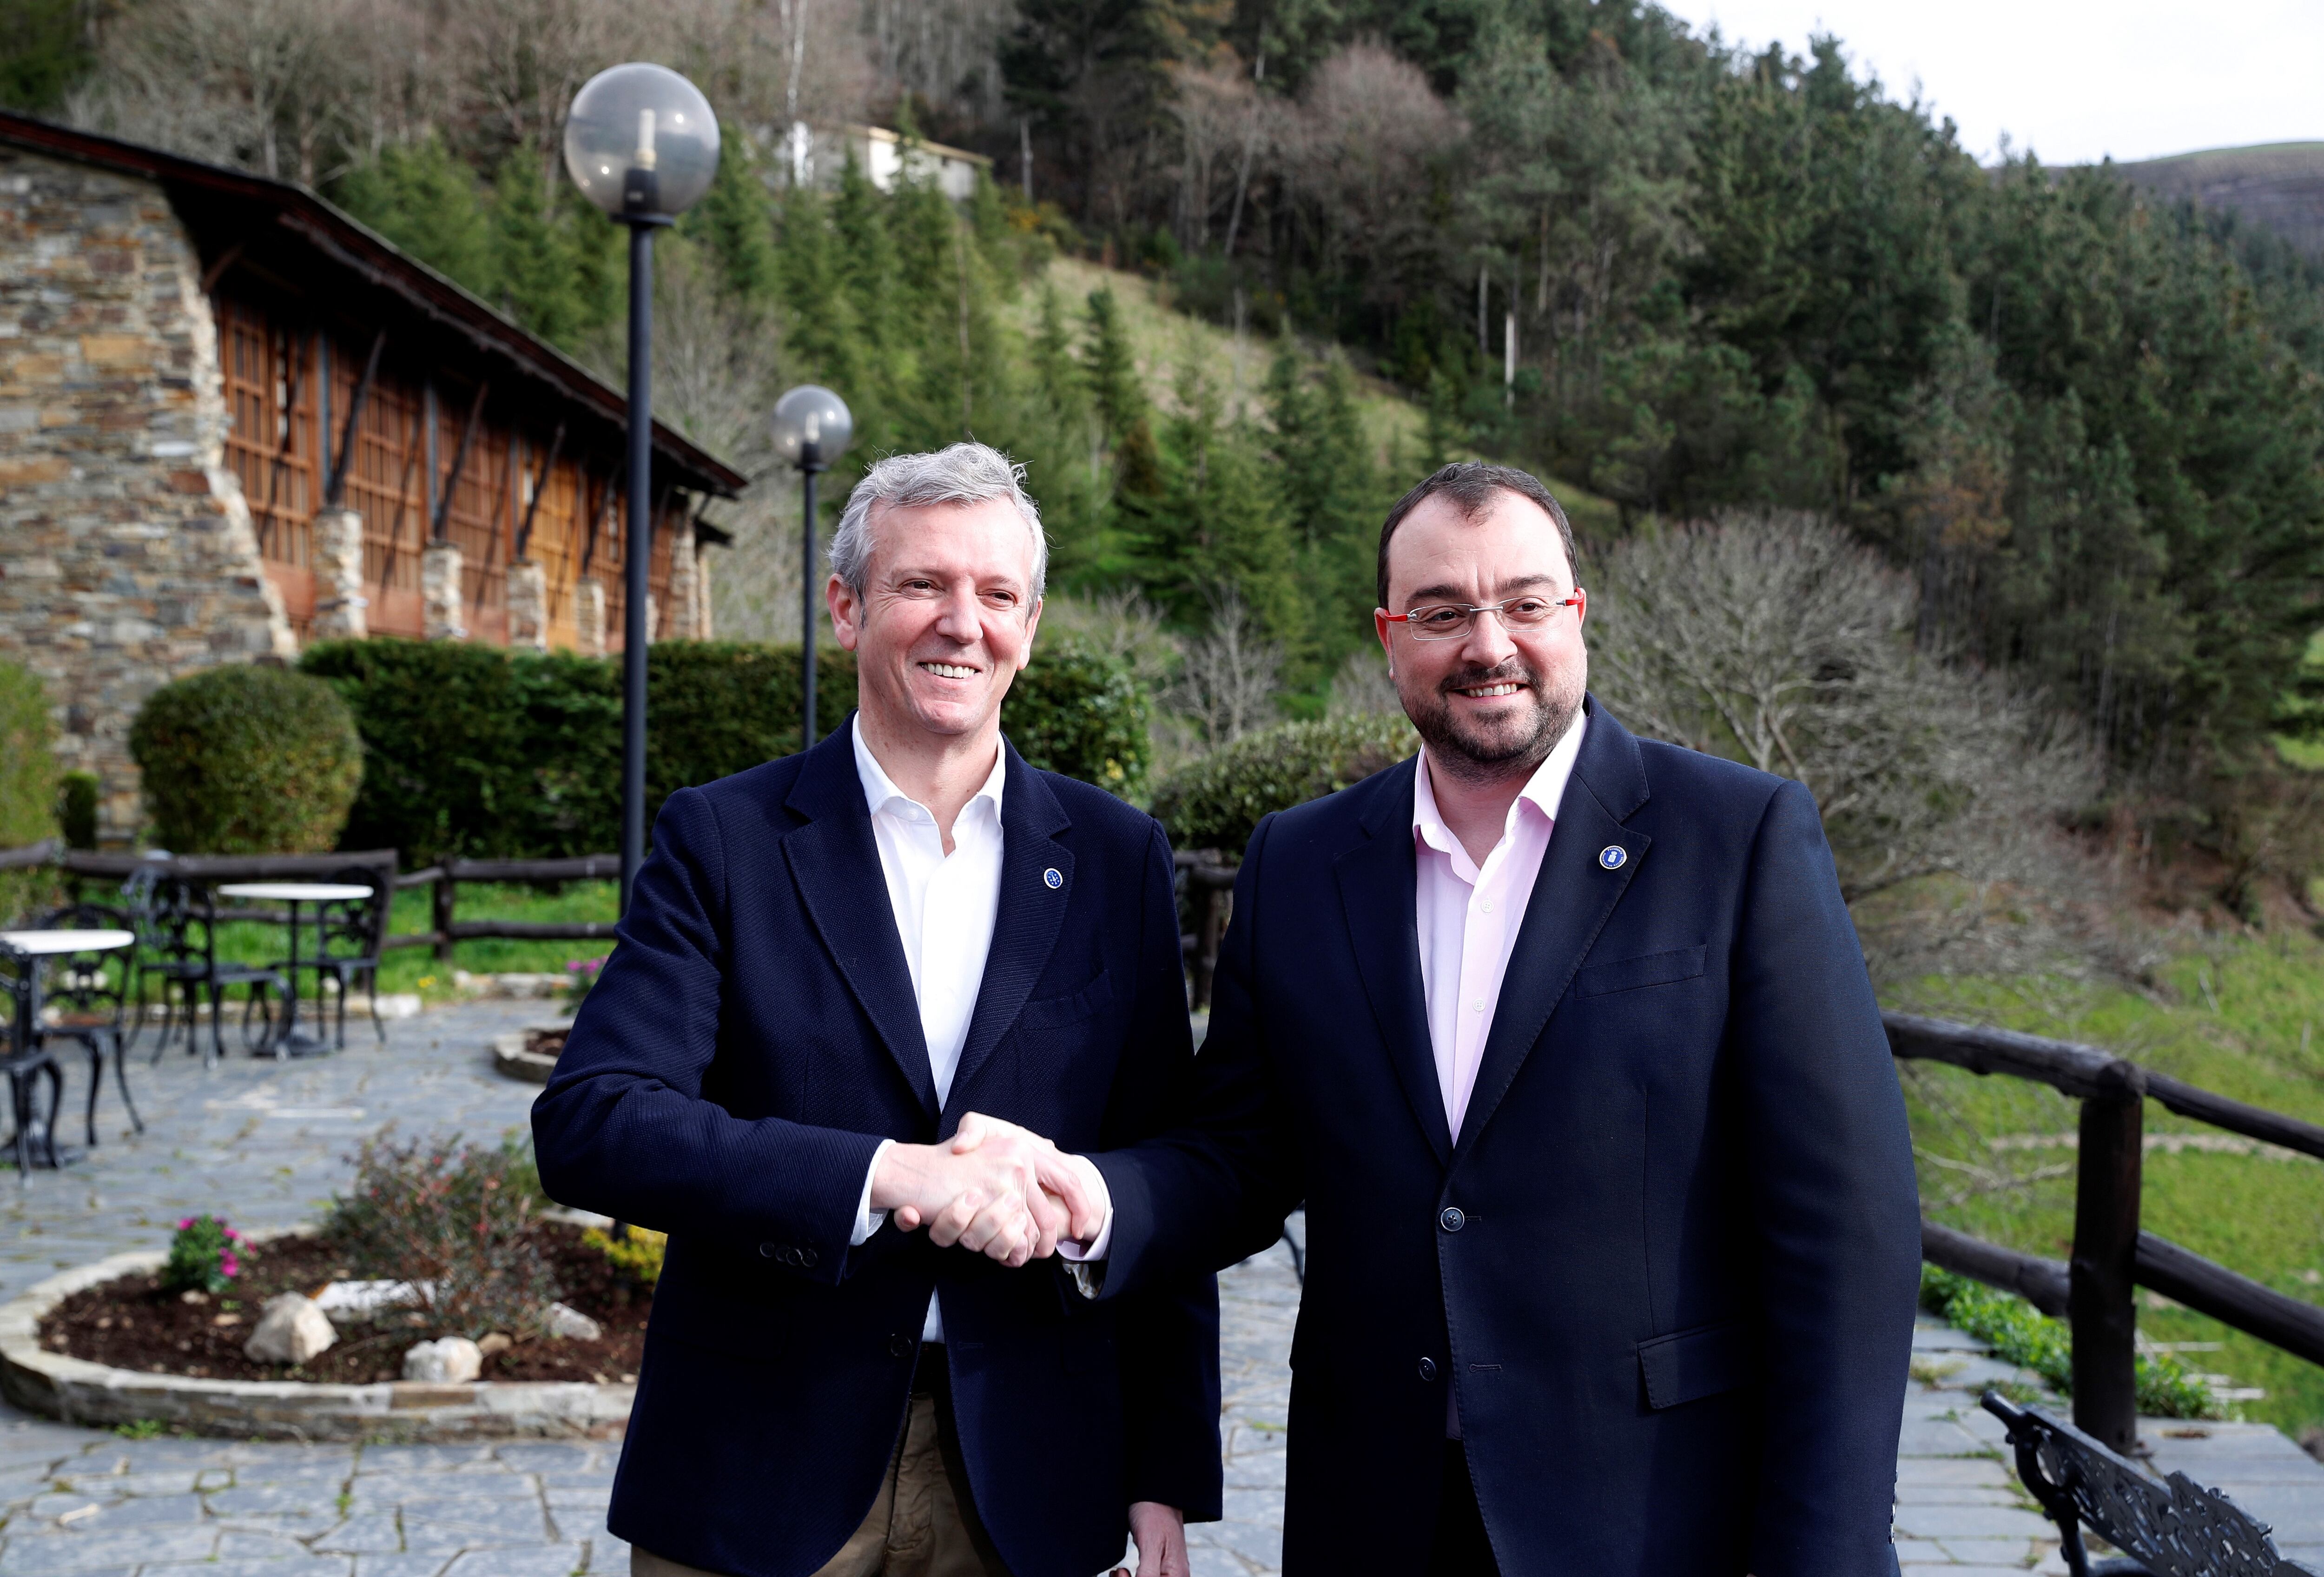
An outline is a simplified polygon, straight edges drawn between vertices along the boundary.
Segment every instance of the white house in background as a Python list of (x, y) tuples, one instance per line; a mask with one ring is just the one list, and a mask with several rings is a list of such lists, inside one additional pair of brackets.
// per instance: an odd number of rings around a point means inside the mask
[(991, 157), (924, 140), (908, 141), (892, 129), (865, 125), (819, 127), (795, 121), (783, 144), (796, 182), (826, 187), (836, 183), (846, 159), (852, 157), (873, 185), (882, 191), (893, 190), (900, 178), (930, 181), (948, 198), (962, 201), (973, 195), (978, 172), (992, 168)]

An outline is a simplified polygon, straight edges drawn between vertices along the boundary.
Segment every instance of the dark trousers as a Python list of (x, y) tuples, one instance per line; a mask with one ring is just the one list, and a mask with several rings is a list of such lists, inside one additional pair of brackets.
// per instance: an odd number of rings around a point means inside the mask
[(1462, 1442), (1449, 1439), (1444, 1442), (1438, 1517), (1425, 1577), (1499, 1577), (1499, 1570), (1482, 1519)]

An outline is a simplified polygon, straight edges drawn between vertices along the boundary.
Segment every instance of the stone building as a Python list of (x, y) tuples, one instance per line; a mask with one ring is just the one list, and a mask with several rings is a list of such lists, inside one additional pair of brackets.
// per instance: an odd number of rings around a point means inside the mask
[[(142, 811), (125, 734), (143, 697), (162, 682), (223, 661), (292, 658), (309, 640), (389, 634), (600, 653), (620, 650), (623, 617), (625, 396), (302, 188), (0, 112), (0, 656), (27, 665), (49, 687), (65, 767), (99, 775), (103, 836), (134, 836)], [(737, 494), (746, 478), (659, 423), (655, 426), (650, 622), (659, 639), (710, 635), (707, 546), (726, 536), (700, 519), (706, 501)]]

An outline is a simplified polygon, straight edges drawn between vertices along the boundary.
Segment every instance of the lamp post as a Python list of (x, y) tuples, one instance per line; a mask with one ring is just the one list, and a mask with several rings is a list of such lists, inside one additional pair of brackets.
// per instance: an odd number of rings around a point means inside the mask
[(626, 916), (645, 848), (646, 611), (651, 545), (651, 237), (702, 196), (715, 175), (719, 152), (718, 124), (706, 97), (682, 76), (657, 64), (632, 62), (607, 69), (582, 86), (568, 112), (563, 147), (568, 173), (586, 197), (631, 230), (628, 363), (628, 534), (624, 548), (623, 752), (621, 906)]
[(816, 572), (816, 477), (844, 452), (853, 438), (852, 417), (845, 403), (833, 391), (816, 385), (802, 385), (787, 392), (777, 403), (772, 417), (773, 438), (779, 455), (802, 473), (804, 496), (802, 632), (803, 675), (802, 751), (816, 743), (816, 629), (819, 613)]

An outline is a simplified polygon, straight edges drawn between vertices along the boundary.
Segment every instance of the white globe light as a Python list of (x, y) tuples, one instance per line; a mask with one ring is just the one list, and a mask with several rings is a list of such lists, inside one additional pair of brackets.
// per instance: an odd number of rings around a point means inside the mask
[(706, 97), (683, 76), (654, 63), (632, 62), (610, 68), (591, 78), (577, 93), (568, 113), (564, 146), (567, 167), (574, 181), (592, 202), (616, 219), (673, 217), (689, 208), (709, 188), (719, 159), (719, 129)]
[(814, 460), (818, 466), (828, 466), (845, 451), (853, 438), (852, 417), (847, 406), (834, 392), (821, 386), (805, 385), (786, 392), (775, 407), (771, 421), (774, 442), (786, 465), (801, 466), (807, 445), (816, 447)]

